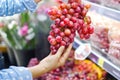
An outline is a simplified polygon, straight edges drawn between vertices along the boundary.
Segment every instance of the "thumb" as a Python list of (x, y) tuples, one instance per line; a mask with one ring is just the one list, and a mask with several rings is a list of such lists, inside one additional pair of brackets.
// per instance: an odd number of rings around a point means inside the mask
[(72, 42), (68, 47), (64, 53), (62, 57), (63, 58), (66, 60), (68, 57), (72, 48)]

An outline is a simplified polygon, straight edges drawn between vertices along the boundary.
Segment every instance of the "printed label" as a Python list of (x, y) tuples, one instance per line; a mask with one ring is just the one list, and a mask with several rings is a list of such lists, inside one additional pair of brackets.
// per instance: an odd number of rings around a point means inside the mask
[(80, 60), (84, 60), (85, 59), (90, 55), (91, 51), (91, 45), (87, 43), (85, 44), (83, 44), (78, 47), (75, 51), (75, 59)]

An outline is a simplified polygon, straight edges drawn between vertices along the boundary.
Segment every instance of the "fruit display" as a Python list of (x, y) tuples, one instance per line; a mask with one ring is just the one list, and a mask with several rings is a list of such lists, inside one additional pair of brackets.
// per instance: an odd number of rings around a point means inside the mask
[(91, 61), (86, 59), (87, 60), (80, 61), (81, 60), (76, 61), (78, 60), (75, 60), (75, 70), (79, 72), (83, 72), (85, 75), (84, 79), (87, 80), (100, 80), (105, 77), (106, 73), (105, 71), (100, 68), (95, 64)]
[[(94, 32), (91, 36), (90, 41), (92, 44), (94, 46), (101, 49), (102, 50), (106, 52), (110, 59), (116, 59), (120, 60), (120, 46), (119, 48), (120, 42), (120, 26), (119, 28), (120, 22), (117, 21), (106, 17), (104, 16), (99, 15), (98, 13), (94, 12), (90, 11), (92, 12), (88, 12), (88, 15), (91, 17), (92, 23), (94, 26)], [(113, 61), (116, 63), (120, 63), (119, 61), (115, 60)]]
[(118, 21), (114, 20), (104, 16), (102, 16), (94, 11), (89, 11), (91, 12), (88, 12), (87, 16), (88, 14), (91, 18), (92, 24), (94, 27), (94, 33), (91, 35), (90, 40), (93, 45), (94, 46), (95, 46), (101, 49), (106, 52), (110, 51), (109, 50), (111, 40), (110, 39), (110, 35), (113, 35), (108, 33), (112, 32), (111, 31), (111, 29), (115, 28), (113, 27), (118, 27), (120, 24)]
[(109, 44), (108, 35), (108, 29), (103, 27), (96, 26), (94, 33), (91, 37), (90, 39), (92, 44), (97, 47), (106, 52), (108, 52), (109, 48)]
[(92, 62), (93, 61), (87, 60), (80, 61), (78, 60), (74, 60), (73, 55), (70, 55), (73, 57), (69, 58), (68, 59), (65, 65), (52, 71), (48, 73), (43, 75), (40, 79), (41, 80), (104, 80), (106, 74), (107, 73)]
[(95, 12), (90, 12), (87, 14), (91, 17), (92, 23), (94, 27), (94, 33), (91, 35), (90, 40), (93, 46), (94, 46), (101, 49), (102, 50), (106, 52), (108, 52), (109, 48), (109, 43), (108, 34), (110, 27), (111, 29), (111, 24), (113, 24), (108, 22), (111, 21), (107, 18), (98, 14)]
[(91, 25), (91, 18), (88, 16), (85, 15), (87, 14), (89, 7), (90, 9), (90, 5), (88, 4), (84, 4), (80, 1), (82, 0), (68, 0), (68, 2), (62, 2), (62, 0), (58, 0), (59, 4), (58, 6), (55, 6), (51, 8), (47, 11), (49, 16), (53, 22), (50, 27), (51, 27), (50, 34), (49, 32), (48, 40), (51, 45), (50, 50), (51, 48), (52, 53), (55, 54), (60, 46), (63, 46), (68, 47), (68, 45), (74, 41), (74, 38), (76, 34), (76, 30), (77, 31), (81, 39), (88, 39), (92, 33), (93, 33), (94, 29)]

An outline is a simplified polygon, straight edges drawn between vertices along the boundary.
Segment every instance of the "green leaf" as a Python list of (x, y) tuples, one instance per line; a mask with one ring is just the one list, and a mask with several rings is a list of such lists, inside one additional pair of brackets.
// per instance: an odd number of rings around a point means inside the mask
[(30, 21), (29, 13), (27, 12), (23, 12), (25, 13), (21, 13), (20, 17), (21, 25), (22, 26), (26, 23), (30, 24), (28, 23), (30, 23), (29, 19)]

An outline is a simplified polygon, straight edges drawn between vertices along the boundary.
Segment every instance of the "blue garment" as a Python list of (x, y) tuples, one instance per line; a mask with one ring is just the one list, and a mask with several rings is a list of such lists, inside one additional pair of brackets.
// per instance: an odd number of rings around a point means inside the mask
[[(24, 12), (24, 11), (28, 10), (32, 12), (34, 12), (37, 6), (37, 5), (34, 0), (0, 0), (0, 16), (10, 16), (15, 14)], [(8, 69), (6, 69), (0, 70), (0, 80), (32, 80), (32, 75), (30, 71), (23, 67), (18, 67), (12, 66)]]
[(0, 80), (33, 80), (32, 77), (32, 73), (31, 75), (30, 71), (23, 67), (18, 67), (12, 66), (8, 69), (4, 69), (0, 71)]
[(34, 12), (37, 6), (36, 2), (33, 0), (0, 0), (0, 16), (10, 16), (14, 14), (21, 13), (27, 10), (28, 10), (32, 12)]

